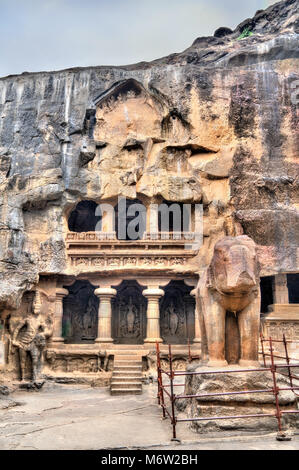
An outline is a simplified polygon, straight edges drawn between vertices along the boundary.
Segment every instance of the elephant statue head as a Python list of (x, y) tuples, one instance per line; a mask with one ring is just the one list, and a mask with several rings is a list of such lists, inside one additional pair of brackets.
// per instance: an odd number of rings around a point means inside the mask
[(256, 250), (256, 246), (253, 240), (247, 236), (243, 235), (235, 237), (225, 237), (216, 243), (214, 250), (214, 254), (209, 268), (208, 277), (208, 285), (223, 294), (236, 294), (247, 295), (257, 284), (258, 274)]

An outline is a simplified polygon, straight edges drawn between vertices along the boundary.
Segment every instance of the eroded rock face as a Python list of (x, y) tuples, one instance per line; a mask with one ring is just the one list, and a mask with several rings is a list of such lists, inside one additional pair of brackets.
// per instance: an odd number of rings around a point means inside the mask
[[(204, 243), (197, 257), (184, 268), (188, 272), (201, 271), (209, 264), (215, 242), (225, 235), (238, 235), (244, 231), (257, 243), (263, 276), (281, 271), (298, 271), (298, 154), (298, 101), (295, 91), (298, 86), (298, 1), (287, 0), (258, 13), (253, 19), (246, 20), (232, 32), (219, 37), (199, 38), (184, 52), (151, 62), (121, 67), (94, 67), (52, 72), (30, 73), (0, 79), (0, 306), (2, 313), (19, 306), (23, 293), (37, 283), (40, 275), (70, 274), (66, 258), (65, 237), (68, 215), (80, 200), (108, 201), (120, 195), (151, 201), (159, 198), (177, 202), (204, 202)], [(243, 39), (237, 39), (246, 28), (254, 34)]]

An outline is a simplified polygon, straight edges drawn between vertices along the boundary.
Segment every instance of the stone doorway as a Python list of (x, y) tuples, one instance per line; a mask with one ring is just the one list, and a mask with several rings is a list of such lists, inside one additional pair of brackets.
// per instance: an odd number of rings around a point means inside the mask
[(93, 286), (87, 281), (78, 280), (73, 285), (65, 287), (70, 293), (63, 300), (62, 336), (64, 337), (66, 343), (93, 343), (97, 336), (99, 299), (95, 296), (94, 291), (97, 288)]
[(195, 316), (194, 312), (195, 308), (195, 303), (194, 299), (190, 294), (192, 287), (187, 286), (183, 281), (171, 281), (164, 289), (165, 293), (160, 302), (160, 319), (161, 337), (166, 344), (186, 344), (190, 339), (190, 344), (193, 340), (195, 335)]
[(116, 344), (143, 344), (146, 333), (146, 320), (147, 300), (142, 294), (142, 287), (135, 281), (123, 281), (119, 286), (115, 287), (117, 291), (117, 294), (112, 302), (112, 336)]

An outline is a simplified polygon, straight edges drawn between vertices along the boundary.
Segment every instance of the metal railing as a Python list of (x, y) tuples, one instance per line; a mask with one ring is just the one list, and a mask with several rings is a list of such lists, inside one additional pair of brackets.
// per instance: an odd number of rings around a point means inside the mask
[[(283, 437), (283, 432), (281, 419), (284, 414), (292, 414), (299, 413), (299, 410), (281, 410), (279, 402), (279, 395), (280, 391), (291, 390), (295, 393), (299, 388), (295, 386), (291, 380), (298, 378), (292, 374), (288, 374), (290, 381), (290, 387), (284, 387), (282, 388), (277, 386), (277, 377), (278, 369), (283, 368), (291, 369), (299, 366), (299, 363), (291, 364), (289, 359), (283, 364), (275, 364), (275, 356), (271, 337), (267, 341), (264, 337), (262, 342), (269, 341), (270, 366), (264, 361), (264, 367), (257, 368), (243, 369), (208, 370), (195, 372), (187, 371), (174, 371), (173, 365), (171, 345), (169, 345), (169, 351), (168, 355), (169, 365), (169, 370), (165, 370), (161, 367), (161, 363), (159, 343), (156, 343), (157, 365), (158, 393), (158, 403), (162, 409), (162, 414), (164, 419), (169, 418), (172, 426), (172, 438), (177, 439), (176, 427), (178, 423), (182, 422), (203, 421), (233, 419), (261, 418), (268, 417), (276, 417), (279, 435)], [(229, 416), (225, 415), (219, 416), (215, 415), (207, 417), (182, 418), (178, 418), (175, 408), (175, 402), (182, 399), (187, 399), (248, 394), (257, 394), (260, 393), (273, 393), (275, 401), (275, 412), (269, 413), (246, 414)], [(220, 393), (190, 394), (183, 393), (179, 394), (174, 393), (175, 387), (185, 387), (185, 384), (175, 384), (173, 380), (177, 377), (214, 374), (241, 373), (246, 372), (250, 373), (255, 372), (272, 372), (273, 387), (265, 389), (232, 391), (224, 391)], [(163, 383), (163, 375), (169, 379), (169, 384)], [(264, 358), (269, 353), (264, 353)], [(192, 356), (189, 351), (189, 358)], [(168, 405), (165, 401), (168, 400)]]
[[(261, 355), (262, 353), (264, 367), (267, 367), (267, 357), (273, 356), (274, 359), (281, 359), (285, 360), (287, 365), (276, 364), (276, 368), (280, 369), (287, 368), (287, 373), (283, 372), (279, 370), (278, 373), (288, 378), (289, 378), (290, 386), (295, 395), (299, 397), (299, 393), (296, 392), (296, 387), (293, 386), (293, 380), (299, 380), (299, 375), (295, 375), (292, 371), (291, 367), (287, 367), (291, 365), (291, 361), (298, 361), (298, 358), (293, 358), (289, 356), (288, 347), (288, 343), (296, 344), (297, 342), (299, 345), (299, 341), (287, 340), (284, 333), (281, 340), (276, 340), (271, 338), (269, 339), (264, 338), (263, 334), (261, 332), (260, 336), (261, 346)], [(284, 354), (286, 354), (282, 356), (277, 354), (276, 355), (273, 347), (273, 343), (282, 343), (284, 348)], [(265, 352), (265, 344), (270, 343), (270, 347), (269, 352)]]

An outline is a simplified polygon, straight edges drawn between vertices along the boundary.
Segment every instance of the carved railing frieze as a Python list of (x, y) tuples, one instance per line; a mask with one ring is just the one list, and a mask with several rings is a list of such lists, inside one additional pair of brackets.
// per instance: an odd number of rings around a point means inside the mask
[(137, 257), (120, 256), (120, 255), (112, 257), (103, 255), (99, 256), (85, 256), (73, 254), (70, 257), (71, 265), (75, 267), (81, 266), (90, 267), (144, 267), (168, 267), (178, 265), (185, 265), (187, 261), (190, 256), (178, 256), (174, 257), (166, 256), (135, 256)]
[(173, 267), (186, 264), (188, 259), (196, 255), (196, 251), (185, 242), (192, 240), (193, 234), (190, 232), (173, 232), (145, 233), (143, 239), (139, 240), (117, 240), (115, 232), (68, 232), (66, 236), (67, 255), (71, 265), (74, 267), (97, 268), (120, 268), (124, 267), (149, 268), (162, 268)]

